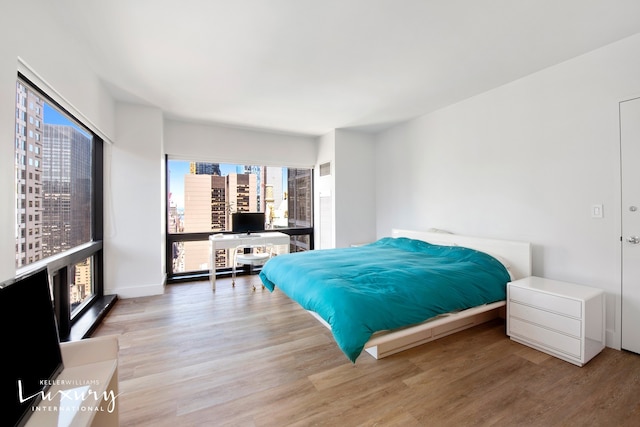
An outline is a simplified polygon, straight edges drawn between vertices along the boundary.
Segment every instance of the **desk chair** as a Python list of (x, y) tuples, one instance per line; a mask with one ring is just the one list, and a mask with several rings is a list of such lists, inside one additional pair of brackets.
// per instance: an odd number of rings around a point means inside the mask
[[(248, 244), (238, 246), (233, 250), (232, 257), (232, 286), (235, 287), (236, 269), (237, 265), (248, 265), (251, 267), (264, 265), (271, 257), (273, 253), (273, 245), (269, 244), (254, 245)], [(255, 286), (251, 287), (255, 290)]]

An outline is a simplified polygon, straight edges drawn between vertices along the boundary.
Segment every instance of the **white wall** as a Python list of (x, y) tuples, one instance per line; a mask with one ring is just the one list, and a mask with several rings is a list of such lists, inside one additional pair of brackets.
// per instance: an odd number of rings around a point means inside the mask
[[(375, 239), (375, 205), (374, 178), (375, 172), (373, 168), (375, 144), (372, 135), (346, 130), (337, 130), (319, 138), (309, 136), (274, 133), (209, 124), (187, 122), (174, 119), (164, 119), (164, 142), (166, 154), (176, 158), (210, 160), (218, 162), (242, 162), (269, 165), (279, 165), (297, 167), (316, 167), (315, 190), (316, 231), (319, 232), (319, 193), (326, 193), (335, 198), (334, 209), (328, 223), (331, 227), (331, 241), (326, 247), (345, 246), (354, 243), (366, 242)], [(332, 162), (332, 176), (319, 178), (317, 166), (325, 162)], [(315, 240), (317, 249), (321, 247), (322, 238), (316, 233)], [(340, 178), (337, 193), (333, 176)]]
[[(337, 129), (318, 138), (317, 161), (314, 180), (315, 190), (314, 200), (315, 212), (315, 249), (324, 249), (342, 247), (374, 241), (376, 237), (375, 171), (375, 140), (373, 135), (351, 130)], [(319, 177), (319, 166), (327, 162), (331, 163), (331, 175)]]
[[(602, 288), (607, 292), (607, 346), (620, 347), (620, 207), (618, 102), (640, 93), (640, 34), (430, 114), (422, 116), (378, 135), (376, 156), (377, 182), (377, 237), (388, 235), (392, 227), (422, 229), (436, 227), (462, 234), (530, 241), (534, 244), (533, 274), (560, 280), (573, 281)], [(592, 204), (604, 204), (604, 219), (591, 218)]]
[(334, 201), (335, 205), (335, 247), (347, 247), (353, 244), (365, 243), (374, 241), (376, 237), (375, 192), (375, 178), (377, 170), (374, 166), (375, 162), (375, 148), (373, 136), (365, 133), (338, 129), (335, 133), (335, 178), (336, 188)]
[(237, 128), (211, 124), (203, 124), (167, 119), (164, 123), (164, 129), (165, 151), (169, 156), (188, 160), (197, 159), (204, 161), (209, 160), (222, 163), (241, 163), (274, 166), (309, 168), (314, 166), (316, 159), (316, 145), (315, 138), (308, 136), (296, 135)]
[(97, 76), (87, 66), (74, 40), (68, 37), (48, 8), (56, 6), (53, 2), (41, 0), (26, 0), (18, 2), (4, 2), (0, 16), (0, 142), (0, 183), (0, 236), (0, 281), (15, 276), (15, 197), (13, 185), (8, 184), (15, 182), (14, 171), (14, 146), (9, 142), (15, 139), (15, 107), (16, 80), (19, 56), (50, 88), (41, 87), (73, 112), (80, 112), (85, 123), (94, 125), (94, 130), (109, 139), (113, 139), (115, 124), (114, 103)]
[(117, 144), (106, 147), (105, 156), (105, 294), (114, 294), (124, 298), (160, 294), (164, 291), (165, 277), (165, 238), (166, 234), (165, 215), (163, 136), (163, 117), (160, 110), (142, 106), (118, 103), (116, 109), (117, 128), (116, 133)]

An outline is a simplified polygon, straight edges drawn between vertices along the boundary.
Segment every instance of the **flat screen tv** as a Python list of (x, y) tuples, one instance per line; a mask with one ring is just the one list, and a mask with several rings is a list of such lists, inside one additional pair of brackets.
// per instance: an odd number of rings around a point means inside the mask
[(261, 212), (240, 212), (232, 214), (232, 232), (239, 233), (245, 233), (249, 234), (253, 232), (265, 231), (265, 214)]
[(45, 267), (36, 271), (0, 284), (0, 336), (2, 361), (0, 389), (2, 405), (2, 425), (23, 425), (48, 389), (51, 383), (63, 369), (59, 339), (49, 283), (49, 276)]

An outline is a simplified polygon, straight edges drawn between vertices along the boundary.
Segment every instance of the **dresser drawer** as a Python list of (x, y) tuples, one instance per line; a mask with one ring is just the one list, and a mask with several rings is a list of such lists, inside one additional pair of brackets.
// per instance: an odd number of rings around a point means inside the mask
[(561, 333), (550, 330), (521, 320), (517, 318), (509, 317), (509, 323), (510, 335), (518, 337), (539, 345), (553, 350), (562, 352), (576, 358), (581, 358), (581, 343), (580, 339), (574, 338)]
[(514, 302), (509, 305), (509, 316), (514, 317), (551, 329), (573, 336), (577, 338), (581, 337), (581, 321), (577, 319), (568, 317)]
[(509, 296), (510, 300), (537, 307), (542, 307), (546, 310), (578, 318), (582, 317), (581, 301), (540, 292), (534, 290), (526, 289), (515, 286), (509, 286)]

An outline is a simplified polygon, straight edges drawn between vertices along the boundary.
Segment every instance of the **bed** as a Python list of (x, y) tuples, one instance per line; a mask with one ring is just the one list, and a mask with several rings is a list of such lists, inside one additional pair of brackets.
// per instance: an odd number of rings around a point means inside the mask
[(338, 346), (353, 363), (364, 350), (378, 359), (476, 325), (494, 318), (504, 311), (507, 281), (531, 275), (531, 252), (529, 243), (487, 239), (451, 234), (394, 229), (391, 236), (372, 243), (356, 247), (311, 251), (281, 255), (268, 261), (260, 273), (260, 277), (265, 287), (271, 291), (277, 287), (330, 328)]

